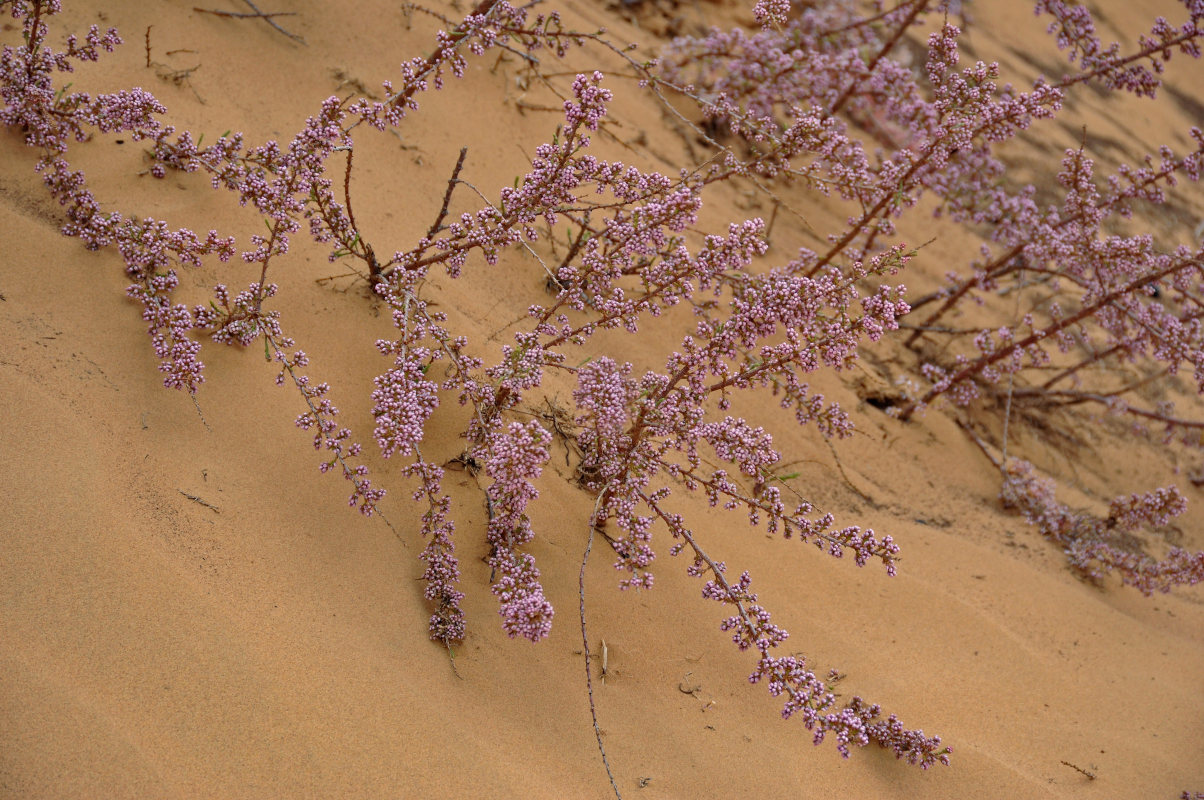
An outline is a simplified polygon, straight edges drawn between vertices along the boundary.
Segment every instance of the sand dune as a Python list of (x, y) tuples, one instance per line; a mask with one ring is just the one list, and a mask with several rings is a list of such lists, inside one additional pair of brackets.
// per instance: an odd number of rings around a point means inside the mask
[[(59, 209), (46, 199), (16, 131), (0, 136), (0, 398), (0, 797), (605, 797), (610, 792), (590, 725), (576, 612), (578, 574), (591, 504), (556, 450), (533, 511), (535, 554), (558, 612), (552, 637), (538, 646), (505, 638), (488, 587), (484, 511), (476, 484), (463, 472), (454, 478), (470, 633), (454, 657), (427, 640), (416, 517), (399, 465), (368, 459), (391, 494), (383, 507), (400, 532), (346, 510), (344, 482), (319, 475), (309, 438), (292, 427), (300, 403), (256, 353), (207, 346), (199, 415), (185, 394), (165, 391), (115, 251), (92, 252), (58, 234)], [(920, 772), (871, 747), (845, 761), (778, 714), (778, 703), (744, 679), (754, 664), (717, 629), (720, 614), (666, 552), (652, 593), (618, 593), (607, 553), (596, 548), (587, 573), (591, 648), (606, 639), (609, 676), (594, 687), (604, 741), (624, 797), (1165, 798), (1204, 789), (1204, 598), (1198, 587), (1148, 599), (1114, 581), (1098, 589), (1073, 577), (1057, 549), (998, 503), (999, 476), (949, 416), (938, 410), (904, 426), (859, 399), (851, 375), (822, 387), (853, 410), (860, 434), (831, 452), (814, 433), (786, 430), (780, 445), (800, 461), (798, 484), (825, 511), (896, 536), (904, 550), (897, 578), (750, 529), (742, 518), (687, 503), (715, 555), (752, 574), (766, 603), (818, 669), (845, 672), (840, 691), (865, 696), (954, 747), (953, 765)], [(341, 6), (296, 0), (286, 24), (308, 41), (300, 47), (258, 21), (221, 19), (178, 4), (68, 2), (53, 36), (95, 22), (119, 27), (128, 44), (74, 79), (94, 89), (143, 85), (158, 95), (180, 128), (287, 139), (327, 95), (392, 77), (400, 60), (428, 51), (434, 24), (380, 0)], [(526, 170), (533, 147), (551, 136), (559, 115), (517, 106), (550, 102), (517, 86), (513, 65), (486, 57), (443, 93), (427, 95), (401, 136), (365, 136), (354, 190), (358, 221), (393, 249), (418, 238), (434, 216), (461, 144), (470, 146), (464, 176), (488, 195)], [(330, 381), (349, 425), (365, 438), (371, 429), (369, 384), (384, 362), (371, 345), (391, 328), (359, 284), (314, 280), (340, 271), (318, 246), (300, 243), (275, 278), (285, 327), (312, 356), (315, 379)], [(1200, 460), (1098, 428), (1078, 431), (1079, 444), (1018, 430), (1013, 447), (1064, 481), (1067, 499), (1085, 504), (1175, 481), (1193, 504), (1178, 524), (1183, 547), (1204, 550), (1204, 492), (1182, 476)], [(101, 137), (72, 151), (112, 207), (246, 236), (263, 223), (198, 176), (141, 177), (138, 146)], [(453, 324), (480, 341), (506, 326), (541, 290), (540, 268), (516, 256), (430, 287)], [(1072, 144), (1082, 123), (1136, 156), (1199, 121), (1183, 103), (1110, 105), (1085, 93), (1049, 146)], [(1019, 54), (1057, 59), (1027, 4), (974, 3), (973, 57), (1000, 59), (1019, 83), (1040, 69)], [(635, 91), (616, 80), (615, 128), (600, 146), (659, 169), (684, 156), (682, 142)], [(976, 244), (949, 226), (907, 282), (929, 288)], [(561, 4), (569, 26), (607, 24), (620, 40), (659, 41), (593, 2)], [(245, 286), (259, 271), (231, 261), (185, 273), (181, 292), (200, 299), (215, 281)], [(766, 212), (726, 187), (709, 200), (703, 227)], [(429, 457), (448, 460), (461, 450), (453, 401), (428, 434)], [(657, 361), (667, 340), (660, 335), (598, 339), (634, 360)], [(1107, 20), (1125, 32), (1152, 15), (1147, 4), (1105, 3)], [(748, 17), (741, 6), (680, 7), (683, 24)], [(811, 234), (781, 221), (770, 257), (787, 256)], [(1199, 63), (1176, 63), (1171, 78), (1188, 95), (1198, 91)], [(840, 224), (842, 210), (811, 205), (811, 225)], [(1183, 213), (1204, 214), (1197, 188)], [(452, 211), (477, 208), (466, 193)]]

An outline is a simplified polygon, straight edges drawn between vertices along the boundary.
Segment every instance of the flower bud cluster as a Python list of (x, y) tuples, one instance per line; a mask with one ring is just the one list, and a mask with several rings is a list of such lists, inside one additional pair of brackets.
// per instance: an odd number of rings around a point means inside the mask
[(1175, 486), (1165, 487), (1112, 500), (1107, 517), (1097, 517), (1084, 510), (1071, 509), (1057, 501), (1053, 481), (1038, 476), (1029, 462), (1013, 459), (1004, 466), (1004, 482), (1001, 497), (1005, 505), (1017, 510), (1047, 538), (1063, 547), (1072, 567), (1088, 580), (1099, 580), (1113, 571), (1119, 574), (1124, 584), (1132, 586), (1148, 596), (1156, 591), (1169, 592), (1173, 586), (1190, 586), (1204, 581), (1204, 551), (1192, 553), (1175, 546), (1160, 560), (1125, 546), (1123, 534), (1131, 534), (1145, 528), (1165, 525), (1186, 511), (1187, 501)]

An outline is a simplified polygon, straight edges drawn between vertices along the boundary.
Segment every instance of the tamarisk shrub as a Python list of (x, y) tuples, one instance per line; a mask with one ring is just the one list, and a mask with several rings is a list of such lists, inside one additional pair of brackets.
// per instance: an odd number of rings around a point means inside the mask
[[(425, 427), (444, 393), (454, 393), (473, 410), (465, 433), (469, 458), (485, 467), (490, 518), (485, 531), (504, 630), (534, 641), (546, 637), (554, 617), (532, 556), (520, 549), (535, 534), (525, 510), (539, 495), (535, 483), (549, 458), (550, 433), (536, 420), (513, 418), (550, 369), (574, 376), (581, 486), (597, 497), (590, 527), (619, 529), (612, 541), (625, 588), (652, 587), (652, 528), (662, 524), (675, 541), (671, 553), (690, 552), (689, 574), (706, 579), (703, 595), (729, 609), (722, 626), (741, 650), (755, 649), (759, 660), (750, 678), (784, 699), (783, 716), (800, 715), (817, 744), (830, 735), (843, 755), (874, 740), (921, 768), (948, 761), (950, 749), (856, 696), (843, 705), (797, 654), (778, 659), (772, 653), (787, 637), (753, 593), (748, 573), (729, 581), (726, 564), (712, 560), (671, 501), (674, 486), (704, 494), (713, 505), (746, 509), (749, 521), (864, 564), (877, 557), (892, 575), (898, 548), (891, 539), (854, 526), (841, 528), (803, 501), (790, 508), (773, 480), (780, 458), (769, 432), (727, 412), (738, 392), (770, 389), (801, 424), (815, 424), (826, 436), (848, 435), (852, 424), (840, 409), (809, 390), (803, 376), (819, 368), (844, 369), (856, 360), (859, 341), (877, 339), (907, 311), (900, 286), (860, 293), (857, 279), (895, 273), (910, 255), (901, 244), (843, 271), (806, 271), (798, 262), (758, 276), (747, 269), (765, 251), (763, 221), (737, 222), (691, 249), (685, 232), (697, 222), (704, 186), (740, 174), (771, 174), (788, 154), (822, 144), (824, 125), (801, 119), (787, 145), (752, 163), (729, 160), (718, 170), (670, 177), (598, 158), (587, 151), (612, 97), (599, 72), (575, 78), (557, 137), (537, 149), (528, 175), (479, 211), (443, 225), (455, 178), (429, 234), (409, 249), (380, 260), (353, 216), (349, 187), (356, 131), (394, 129), (418, 108), (417, 95), (467, 68), (462, 51), (565, 52), (569, 44), (605, 43), (599, 35), (565, 32), (555, 14), (535, 17), (500, 0), (484, 0), (450, 33), (440, 33), (432, 55), (404, 63), (400, 84), (385, 83), (386, 100), (353, 102), (329, 98), (288, 144), (248, 145), (238, 132), (208, 144), (158, 121), (166, 109), (141, 88), (95, 97), (56, 89), (54, 76), (119, 45), (118, 32), (94, 29), (59, 53), (48, 45), (48, 19), (61, 10), (58, 0), (0, 3), (22, 22), (23, 45), (4, 48), (0, 61), (5, 125), (24, 134), (49, 191), (67, 210), (64, 231), (92, 248), (115, 245), (122, 254), (167, 386), (195, 394), (204, 380), (198, 336), (246, 348), (262, 338), (266, 354), (280, 365), (276, 383), (294, 385), (306, 406), (295, 424), (312, 433), (322, 472), (337, 469), (354, 487), (348, 502), (371, 516), (385, 495), (352, 460), (362, 452), (330, 398), (331, 387), (304, 374), (310, 359), (283, 330), (279, 312), (267, 307), (279, 288), (267, 279), (303, 226), (337, 258), (359, 259), (375, 292), (391, 306), (398, 335), (376, 345), (393, 364), (373, 381), (374, 436), (384, 456), (409, 458), (401, 473), (417, 482), (413, 497), (426, 505), (423, 521), (426, 596), (434, 606), (430, 636), (449, 645), (465, 635), (451, 501), (441, 486), (444, 469), (421, 455)], [(151, 176), (200, 171), (266, 218), (268, 233), (252, 235), (240, 259), (260, 266), (260, 278), (238, 292), (218, 283), (208, 304), (191, 307), (172, 299), (179, 282), (175, 267), (235, 256), (234, 238), (172, 229), (164, 221), (130, 219), (102, 207), (66, 158), (72, 142), (86, 142), (90, 131), (121, 132), (151, 145)], [(419, 290), (437, 264), (454, 280), (477, 254), (491, 267), (504, 249), (537, 244), (537, 223), (568, 228), (569, 250), (548, 276), (557, 293), (550, 305), (530, 305), (523, 328), (494, 354), (445, 327), (446, 317), (429, 309)], [(638, 333), (647, 322), (707, 292), (727, 304), (728, 316), (717, 316), (696, 305), (697, 325), (657, 369), (641, 372), (588, 349), (594, 334), (607, 329)], [(336, 153), (346, 153), (342, 199), (329, 165)], [(703, 449), (735, 469), (704, 468)], [(572, 349), (588, 356), (580, 367), (569, 367)]]
[[(999, 147), (1023, 129), (1056, 116), (1067, 93), (1087, 85), (1155, 100), (1165, 65), (1176, 51), (1198, 59), (1204, 4), (1185, 1), (1186, 20), (1176, 25), (1158, 17), (1130, 53), (1099, 39), (1091, 13), (1084, 5), (1040, 1), (1034, 5), (1077, 70), (1057, 79), (1039, 76), (1027, 92), (1001, 83), (997, 63), (958, 68), (958, 28), (946, 22), (927, 38), (927, 58), (922, 74), (899, 55), (900, 43), (931, 14), (945, 14), (949, 4), (910, 0), (868, 17), (850, 2), (817, 3), (793, 11), (788, 3), (761, 2), (755, 12), (765, 27), (752, 35), (737, 29), (675, 39), (660, 62), (660, 78), (698, 100), (703, 115), (762, 150), (774, 150), (804, 117), (826, 132), (826, 146), (803, 148), (776, 162), (779, 174), (854, 203), (861, 213), (848, 218), (845, 230), (830, 234), (826, 252), (801, 254), (811, 272), (868, 258), (894, 232), (896, 221), (929, 194), (936, 214), (970, 226), (985, 237), (980, 253), (964, 269), (949, 271), (947, 286), (910, 301), (906, 344), (917, 352), (919, 388), (891, 411), (905, 421), (943, 395), (963, 407), (987, 398), (1045, 407), (1093, 404), (1192, 445), (1199, 443), (1204, 422), (1178, 412), (1170, 401), (1142, 402), (1139, 391), (1186, 370), (1204, 392), (1204, 336), (1200, 299), (1204, 292), (1204, 251), (1195, 246), (1160, 247), (1153, 236), (1115, 233), (1115, 220), (1170, 201), (1169, 191), (1181, 180), (1198, 181), (1204, 161), (1204, 134), (1193, 128), (1188, 134), (1195, 148), (1181, 155), (1164, 146), (1138, 164), (1121, 166), (1101, 181), (1085, 147), (1066, 151), (1057, 180), (1061, 203), (1042, 207), (1036, 200), (1040, 187), (1009, 182)], [(1154, 568), (1139, 554), (1107, 553), (1099, 546), (1068, 553), (1074, 567), (1096, 560), (1144, 591), (1200, 580), (1181, 552)], [(1016, 293), (1016, 307), (993, 325), (958, 328), (946, 321), (987, 292)], [(1033, 510), (1049, 504), (1016, 503), (1035, 522), (1049, 516)], [(1004, 471), (1004, 497), (1016, 494), (1019, 484)], [(1075, 522), (1079, 532), (1096, 529), (1091, 517)], [(1178, 495), (1172, 486), (1154, 493)]]
[[(782, 28), (673, 47), (659, 77), (596, 34), (565, 31), (556, 14), (534, 16), (501, 0), (481, 0), (461, 22), (438, 34), (431, 55), (407, 61), (380, 101), (327, 99), (289, 142), (250, 145), (236, 132), (208, 145), (159, 121), (166, 109), (140, 88), (95, 97), (56, 88), (55, 76), (120, 44), (118, 33), (95, 29), (60, 52), (47, 45), (48, 19), (61, 9), (58, 0), (12, 0), (0, 4), (22, 22), (23, 43), (0, 55), (1, 120), (38, 152), (37, 168), (68, 217), (64, 230), (91, 248), (118, 247), (168, 387), (196, 394), (204, 378), (200, 337), (247, 348), (259, 340), (306, 405), (296, 425), (312, 433), (321, 471), (338, 470), (353, 486), (349, 504), (373, 515), (385, 494), (354, 461), (361, 452), (330, 398), (331, 387), (304, 374), (310, 363), (269, 306), (279, 287), (270, 281), (302, 229), (338, 258), (360, 262), (372, 290), (391, 308), (396, 334), (375, 344), (390, 363), (372, 383), (373, 437), (385, 458), (400, 456), (420, 504), (430, 636), (450, 646), (465, 634), (453, 504), (442, 486), (443, 468), (421, 452), (427, 425), (447, 395), (468, 407), (465, 457), (484, 467), (492, 582), (504, 631), (536, 642), (547, 637), (554, 615), (533, 556), (522, 549), (536, 535), (528, 515), (554, 436), (525, 411), (553, 373), (571, 382), (580, 485), (595, 498), (587, 526), (611, 540), (623, 588), (651, 588), (655, 529), (668, 531), (671, 555), (685, 554), (705, 598), (726, 607), (721, 629), (758, 658), (752, 675), (821, 741), (830, 737), (843, 755), (874, 740), (921, 768), (948, 761), (950, 749), (856, 696), (842, 704), (800, 655), (774, 656), (787, 635), (759, 600), (747, 571), (734, 578), (673, 502), (688, 492), (778, 533), (863, 565), (876, 558), (893, 574), (899, 549), (894, 541), (787, 498), (775, 481), (782, 458), (771, 433), (737, 414), (741, 394), (770, 392), (796, 421), (837, 439), (851, 433), (851, 420), (809, 386), (808, 374), (853, 366), (860, 346), (895, 330), (910, 310), (904, 287), (886, 282), (916, 254), (893, 237), (894, 222), (928, 193), (940, 199), (941, 211), (959, 220), (1008, 222), (1004, 244), (1043, 242), (1031, 191), (1005, 189), (991, 147), (1057, 112), (1064, 88), (1090, 79), (1121, 81), (1121, 68), (1175, 47), (1191, 51), (1195, 33), (1158, 27), (1135, 58), (1088, 47), (1083, 22), (1057, 6), (1084, 74), (1056, 85), (1040, 81), (1025, 93), (997, 85), (998, 67), (980, 64), (958, 70), (958, 28), (947, 24), (930, 37), (925, 75), (918, 77), (888, 56), (917, 19), (944, 6), (916, 0), (866, 18), (849, 3), (816, 4), (793, 17), (781, 1), (759, 5), (758, 15)], [(563, 125), (535, 152), (528, 172), (474, 212), (446, 218), (463, 157), (427, 235), (385, 258), (353, 217), (350, 187), (357, 137), (404, 126), (422, 93), (466, 72), (466, 56), (504, 47), (536, 67), (533, 54), (590, 44), (622, 58), (651, 91), (678, 90), (756, 146), (746, 158), (726, 149), (720, 158), (672, 177), (599, 157), (589, 150), (613, 97), (600, 72), (579, 73), (565, 91)], [(131, 219), (102, 207), (65, 157), (93, 131), (124, 133), (150, 145), (154, 178), (173, 170), (202, 173), (266, 219), (268, 227), (238, 250), (233, 238), (172, 228), (163, 220)], [(769, 181), (786, 176), (858, 204), (861, 210), (822, 252), (805, 251), (782, 266), (752, 268), (766, 250), (763, 220), (742, 220), (701, 238), (694, 234), (706, 187), (725, 180)], [(421, 296), (424, 282), (497, 267), (504, 251), (521, 249), (542, 263), (555, 296), (529, 304), (510, 341), (497, 347), (459, 332)], [(1093, 262), (1079, 269), (1100, 287), (1061, 330), (1111, 312), (1116, 299), (1190, 271), (1192, 254), (1160, 255), (1138, 241), (1097, 257), (1140, 259), (1144, 273), (1107, 278)], [(1085, 158), (1066, 169), (1076, 193), (1068, 208), (1126, 210), (1181, 174), (1194, 177), (1195, 161), (1167, 156), (1153, 172), (1130, 171), (1096, 199)], [(207, 306), (174, 302), (178, 267), (237, 255), (261, 274), (242, 291), (218, 284)], [(633, 365), (599, 351), (602, 331), (645, 336), (660, 317), (689, 322), (656, 364)], [(1178, 507), (1171, 496), (1117, 507), (1125, 525), (1161, 519)], [(1187, 305), (1178, 311), (1184, 344), (1147, 343), (1171, 362), (1190, 362), (1195, 319)], [(891, 127), (875, 133), (892, 151), (880, 156), (857, 139), (850, 124), (884, 110)], [(972, 379), (990, 381), (1016, 348), (921, 399), (924, 404)], [(677, 85), (687, 60), (710, 71), (692, 87)], [(1120, 316), (1107, 322), (1120, 332), (1163, 322), (1153, 316), (1139, 324)], [(543, 261), (556, 230), (563, 231), (567, 249)], [(1123, 570), (1126, 566), (1092, 549), (1085, 558)], [(988, 287), (976, 279), (960, 296)], [(1095, 222), (1085, 210), (1072, 224)]]
[[(456, 391), (473, 412), (465, 433), (472, 456), (495, 481), (489, 488), (491, 560), (506, 631), (535, 640), (546, 636), (552, 615), (530, 556), (513, 550), (532, 536), (524, 509), (538, 495), (531, 483), (547, 460), (549, 435), (537, 422), (505, 422), (550, 368), (575, 373), (580, 483), (598, 498), (590, 525), (613, 523), (620, 533), (611, 539), (625, 588), (651, 588), (652, 528), (662, 522), (676, 541), (670, 552), (691, 551), (691, 575), (710, 576), (703, 595), (730, 606), (734, 614), (723, 625), (741, 649), (756, 648), (761, 656), (752, 681), (767, 680), (772, 695), (786, 694), (785, 717), (800, 712), (818, 743), (832, 733), (841, 752), (875, 740), (923, 767), (948, 758), (939, 740), (908, 729), (858, 698), (839, 710), (830, 691), (796, 656), (776, 660), (769, 652), (786, 638), (752, 594), (748, 574), (731, 584), (724, 564), (712, 561), (669, 501), (674, 483), (705, 494), (713, 505), (746, 509), (751, 523), (816, 543), (837, 557), (850, 549), (859, 565), (876, 556), (893, 572), (897, 545), (854, 526), (835, 531), (830, 514), (811, 520), (807, 503), (789, 510), (771, 480), (780, 458), (768, 433), (735, 416), (708, 421), (707, 406), (726, 411), (733, 391), (773, 387), (801, 424), (815, 424), (828, 435), (848, 434), (851, 425), (841, 410), (810, 393), (801, 376), (820, 367), (844, 368), (855, 359), (858, 341), (878, 338), (906, 308), (899, 287), (886, 287), (864, 297), (853, 288), (855, 280), (835, 270), (813, 279), (799, 275), (797, 265), (756, 277), (745, 270), (764, 249), (761, 220), (730, 225), (727, 236), (707, 236), (698, 252), (690, 252), (680, 234), (697, 220), (704, 180), (688, 175), (677, 180), (590, 155), (588, 134), (603, 120), (611, 95), (597, 74), (575, 78), (558, 139), (537, 148), (532, 170), (491, 204), (446, 226), (446, 235), (428, 237), (382, 266), (377, 291), (391, 304), (400, 338), (377, 345), (395, 358), (394, 368), (377, 380), (376, 433), (383, 452), (404, 451), (417, 437), (410, 398), (437, 396), (429, 365), (446, 362), (442, 391)], [(548, 225), (568, 224), (569, 251), (549, 276), (557, 291), (552, 304), (530, 306), (527, 323), (492, 365), (467, 354), (464, 338), (453, 338), (415, 291), (435, 263), (455, 278), (476, 249), (492, 264), (502, 248), (539, 240), (536, 222)], [(635, 375), (633, 366), (599, 355), (579, 367), (569, 367), (564, 349), (583, 347), (601, 329), (637, 333), (642, 323), (705, 291), (721, 298), (730, 286), (729, 314), (721, 320), (704, 319), (666, 360), (664, 370)], [(438, 639), (461, 629), (451, 550), (444, 542), (441, 515), (427, 515), (429, 560), (447, 567), (429, 571), (428, 597), (444, 599), (430, 624)], [(900, 246), (855, 271), (857, 278), (894, 272), (907, 260)], [(751, 490), (722, 469), (703, 471), (700, 444), (737, 469)]]

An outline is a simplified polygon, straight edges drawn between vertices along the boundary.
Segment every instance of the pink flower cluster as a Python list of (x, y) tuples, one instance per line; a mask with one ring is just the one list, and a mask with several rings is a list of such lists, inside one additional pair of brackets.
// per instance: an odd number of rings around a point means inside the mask
[(841, 708), (837, 706), (836, 697), (824, 682), (806, 668), (806, 659), (797, 655), (775, 657), (770, 652), (788, 639), (788, 633), (773, 623), (769, 612), (757, 602), (757, 594), (750, 592), (751, 578), (745, 571), (735, 583), (726, 580), (726, 564), (712, 561), (700, 550), (690, 532), (682, 530), (680, 534), (694, 550), (695, 558), (689, 573), (701, 577), (709, 571), (712, 577), (704, 586), (703, 596), (729, 607), (735, 613), (723, 621), (721, 629), (732, 632), (732, 640), (741, 651), (755, 649), (759, 655), (757, 666), (748, 678), (751, 683), (764, 682), (773, 697), (786, 697), (782, 712), (783, 719), (799, 715), (805, 727), (813, 732), (813, 743), (818, 745), (831, 735), (841, 756), (850, 757), (850, 746), (864, 747), (873, 742), (892, 750), (899, 758), (926, 769), (938, 763), (948, 764), (952, 749), (943, 745), (940, 737), (928, 737), (920, 730), (906, 729), (894, 714), (882, 720), (880, 707), (855, 696)]
[(1156, 18), (1148, 35), (1141, 35), (1138, 41), (1140, 54), (1122, 58), (1117, 41), (1105, 47), (1096, 34), (1095, 24), (1088, 6), (1077, 4), (1070, 5), (1062, 0), (1037, 0), (1034, 11), (1038, 15), (1047, 14), (1053, 18), (1048, 30), (1056, 35), (1057, 46), (1066, 52), (1071, 63), (1077, 61), (1083, 73), (1071, 80), (1097, 80), (1108, 89), (1131, 91), (1138, 96), (1155, 97), (1161, 82), (1160, 77), (1175, 48), (1194, 58), (1199, 58), (1201, 52), (1197, 41), (1204, 21), (1204, 4), (1198, 0), (1182, 0), (1189, 13), (1189, 18), (1177, 29), (1161, 16)]
[(1120, 535), (1163, 525), (1186, 511), (1186, 500), (1175, 486), (1113, 499), (1107, 517), (1096, 517), (1085, 511), (1068, 508), (1056, 500), (1053, 481), (1037, 477), (1031, 463), (1013, 459), (1004, 466), (1004, 484), (1001, 495), (1005, 505), (1017, 509), (1045, 536), (1063, 547), (1072, 566), (1088, 579), (1099, 580), (1112, 571), (1117, 571), (1125, 585), (1131, 585), (1147, 596), (1156, 591), (1165, 592), (1178, 585), (1193, 585), (1204, 581), (1204, 551), (1192, 553), (1173, 546), (1161, 561), (1123, 546)]
[(426, 585), (423, 595), (436, 606), (428, 627), (431, 638), (448, 646), (463, 639), (466, 631), (464, 614), (459, 604), (464, 596), (456, 587), (460, 577), (458, 561), (454, 554), (454, 523), (450, 516), (451, 501), (442, 491), (441, 484), (444, 473), (442, 468), (428, 462), (416, 461), (404, 470), (406, 475), (419, 481), (421, 487), (412, 494), (416, 502), (426, 502), (427, 508), (422, 520), (422, 530), (428, 541), (419, 558), (427, 564), (422, 577)]
[(553, 610), (538, 579), (540, 574), (530, 554), (519, 552), (517, 548), (531, 540), (534, 536), (525, 508), (540, 494), (530, 481), (539, 477), (549, 457), (547, 446), (552, 438), (535, 420), (525, 424), (514, 422), (491, 438), (485, 471), (494, 481), (487, 490), (490, 506), (490, 518), (487, 535), (491, 550), (488, 562), (498, 578), (491, 589), (499, 597), (503, 627), (511, 637), (521, 636), (535, 642), (547, 636), (551, 629)]

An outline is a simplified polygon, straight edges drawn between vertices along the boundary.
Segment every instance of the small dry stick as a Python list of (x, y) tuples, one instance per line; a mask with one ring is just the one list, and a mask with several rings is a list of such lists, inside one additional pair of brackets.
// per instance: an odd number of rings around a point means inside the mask
[(195, 502), (212, 510), (216, 513), (220, 513), (219, 508), (197, 496), (186, 492), (178, 488), (178, 492), (187, 498)]
[(1097, 776), (1094, 773), (1079, 767), (1074, 764), (1062, 759), (1061, 764), (1071, 768), (1085, 776), (1090, 780), (1095, 780)]
[(147, 68), (152, 67), (150, 36), (150, 32), (153, 25), (149, 25), (146, 29), (145, 34), (145, 43), (146, 65)]
[(515, 105), (521, 112), (527, 110), (549, 112), (563, 113), (563, 108), (531, 103), (521, 99), (514, 100)]

